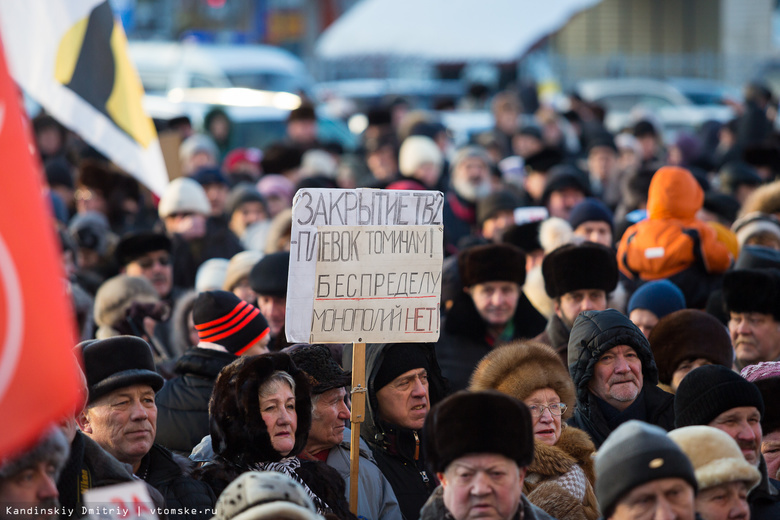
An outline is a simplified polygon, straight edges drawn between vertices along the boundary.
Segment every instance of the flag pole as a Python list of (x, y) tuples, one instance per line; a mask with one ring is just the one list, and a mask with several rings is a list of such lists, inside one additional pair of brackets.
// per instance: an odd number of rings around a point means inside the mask
[(351, 414), (351, 436), (350, 459), (350, 511), (357, 516), (359, 459), (360, 439), (360, 428), (365, 416), (365, 404), (367, 389), (366, 382), (365, 343), (353, 343), (352, 369)]

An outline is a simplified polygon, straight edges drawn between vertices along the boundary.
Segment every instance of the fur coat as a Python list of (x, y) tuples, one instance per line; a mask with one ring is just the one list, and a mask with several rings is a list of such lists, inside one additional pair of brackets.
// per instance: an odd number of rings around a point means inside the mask
[[(595, 520), (600, 517), (593, 486), (595, 482), (595, 474), (592, 457), (595, 452), (595, 446), (586, 433), (576, 428), (564, 425), (558, 442), (551, 446), (535, 441), (535, 456), (525, 478), (523, 490), (529, 501), (559, 520)], [(575, 505), (570, 500), (571, 496), (579, 499)]]

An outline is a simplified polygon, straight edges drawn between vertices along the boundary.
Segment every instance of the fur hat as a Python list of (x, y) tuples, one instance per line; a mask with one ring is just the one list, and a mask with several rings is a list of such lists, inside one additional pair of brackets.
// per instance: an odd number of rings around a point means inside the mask
[(351, 372), (344, 371), (334, 359), (329, 348), (324, 345), (305, 345), (290, 351), (290, 355), (296, 365), (308, 375), (313, 394), (321, 394), (335, 388), (342, 388), (351, 384)]
[(694, 467), (696, 479), (700, 490), (726, 483), (737, 481), (744, 481), (747, 485), (749, 491), (760, 483), (761, 475), (758, 469), (746, 461), (736, 441), (726, 433), (716, 428), (702, 425), (695, 425), (676, 429), (668, 433), (668, 437), (674, 441), (688, 457)]
[(762, 396), (756, 385), (748, 381), (737, 373), (728, 368), (718, 365), (706, 365), (693, 370), (685, 376), (678, 387), (674, 400), (675, 418), (675, 428), (693, 425), (707, 425), (720, 414), (733, 408), (753, 406), (758, 409), (762, 417), (764, 413), (764, 405)]
[(765, 407), (765, 411), (761, 419), (762, 432), (766, 435), (775, 431), (780, 430), (780, 403), (777, 398), (780, 393), (780, 362), (776, 361), (769, 361), (747, 366), (741, 370), (741, 375), (747, 380), (755, 384), (758, 388), (762, 395)]
[(491, 350), (479, 363), (471, 377), (469, 391), (496, 390), (511, 396), (523, 402), (536, 390), (549, 388), (556, 392), (561, 400), (568, 407), (562, 419), (567, 420), (572, 414), (575, 404), (575, 395), (574, 386), (567, 369), (563, 364), (558, 354), (548, 345), (530, 341), (518, 341)]
[(590, 242), (586, 242), (580, 245), (567, 244), (549, 253), (543, 260), (542, 269), (547, 294), (554, 299), (573, 291), (584, 289), (602, 289), (608, 294), (614, 290), (618, 281), (618, 270), (616, 256), (612, 250), (602, 245)]
[(77, 214), (72, 218), (68, 227), (68, 232), (79, 248), (88, 249), (95, 251), (100, 255), (105, 255), (108, 246), (110, 231), (110, 227), (107, 217), (101, 213), (94, 211), (89, 211), (82, 214)]
[(287, 372), (294, 379), (297, 422), (294, 447), (287, 456), (294, 456), (301, 452), (306, 444), (311, 423), (311, 407), (310, 388), (306, 374), (296, 367), (289, 355), (284, 353), (273, 353), (256, 356), (242, 356), (222, 369), (216, 381), (209, 405), (210, 432), (215, 453), (232, 463), (247, 466), (260, 462), (277, 462), (284, 457), (274, 449), (264, 421), (260, 412), (260, 400), (259, 393), (262, 386), (275, 371)]
[(745, 269), (726, 272), (723, 281), (723, 293), (726, 306), (729, 312), (755, 312), (772, 315), (776, 321), (780, 321), (780, 270), (772, 269)]
[(200, 293), (194, 303), (192, 313), (193, 322), (201, 342), (218, 344), (226, 348), (228, 352), (238, 356), (242, 355), (245, 351), (271, 332), (267, 321), (256, 307), (240, 299), (232, 293), (225, 291), (209, 291)]
[(437, 169), (441, 167), (443, 159), (442, 153), (436, 144), (431, 138), (423, 136), (410, 136), (405, 139), (400, 147), (399, 156), (399, 169), (402, 175), (406, 177), (413, 177), (419, 168), (426, 163), (432, 163)]
[(158, 303), (160, 299), (158, 293), (147, 279), (142, 277), (132, 277), (125, 275), (118, 275), (105, 281), (99, 288), (95, 297), (94, 310), (94, 321), (100, 327), (113, 327), (126, 318), (127, 311), (134, 302), (143, 303)]
[(118, 389), (140, 384), (149, 385), (156, 392), (162, 388), (164, 380), (155, 370), (151, 348), (147, 342), (140, 338), (133, 336), (117, 336), (111, 338), (87, 342), (83, 342), (75, 348), (80, 351), (83, 362), (83, 371), (86, 377), (89, 397), (88, 404), (92, 403), (104, 396)]
[(215, 507), (216, 513), (212, 520), (276, 520), (281, 518), (289, 520), (316, 520), (324, 518), (319, 515), (313, 502), (304, 489), (302, 485), (283, 473), (267, 471), (249, 471), (242, 474), (227, 486), (218, 499)]
[(704, 358), (715, 364), (730, 368), (735, 357), (729, 334), (721, 322), (713, 316), (702, 311), (691, 309), (684, 309), (672, 313), (662, 318), (651, 331), (648, 339), (659, 371), (659, 381), (664, 384), (671, 384), (674, 372), (683, 361)]
[(185, 177), (180, 177), (171, 181), (165, 190), (160, 200), (158, 207), (158, 213), (160, 218), (164, 219), (173, 214), (180, 213), (194, 213), (208, 216), (211, 212), (211, 207), (203, 187), (193, 179)]
[(165, 251), (170, 252), (171, 248), (171, 241), (165, 234), (146, 231), (132, 232), (123, 235), (121, 239), (116, 246), (114, 255), (119, 266), (123, 267), (143, 256), (150, 252), (159, 251)]
[(227, 266), (224, 282), (222, 288), (227, 291), (232, 291), (242, 278), (246, 277), (248, 278), (252, 269), (264, 256), (262, 252), (251, 250), (247, 250), (238, 253), (231, 258)]
[(620, 499), (636, 488), (649, 482), (667, 478), (681, 478), (686, 481), (696, 490), (697, 482), (692, 464), (677, 444), (667, 437), (667, 433), (660, 427), (636, 420), (629, 420), (613, 431), (599, 449), (595, 458), (596, 481), (595, 490), (601, 512), (604, 518), (609, 518)]
[(458, 259), (460, 277), (464, 287), (470, 287), (477, 284), (493, 281), (503, 281), (514, 282), (521, 286), (525, 283), (525, 254), (518, 248), (509, 244), (490, 244), (470, 248), (461, 252)]
[(36, 444), (24, 452), (0, 458), (0, 481), (13, 478), (25, 470), (32, 468), (39, 462), (44, 461), (52, 464), (55, 470), (54, 478), (55, 482), (68, 459), (70, 446), (64, 434), (60, 428), (54, 427), (43, 436)]
[(503, 211), (512, 211), (521, 205), (521, 200), (510, 191), (501, 190), (490, 194), (477, 200), (476, 210), (477, 224), (480, 228), (485, 221), (496, 216), (497, 213)]
[(254, 265), (249, 274), (251, 288), (259, 295), (286, 297), (287, 291), (290, 256), (289, 252), (279, 252), (267, 255)]
[(427, 463), (434, 473), (444, 472), (451, 462), (465, 455), (479, 453), (493, 453), (502, 455), (516, 463), (520, 469), (526, 467), (533, 461), (534, 451), (532, 420), (529, 410), (523, 403), (514, 398), (499, 392), (489, 390), (478, 392), (460, 391), (448, 397), (433, 407), (427, 416), (424, 424), (423, 437)]

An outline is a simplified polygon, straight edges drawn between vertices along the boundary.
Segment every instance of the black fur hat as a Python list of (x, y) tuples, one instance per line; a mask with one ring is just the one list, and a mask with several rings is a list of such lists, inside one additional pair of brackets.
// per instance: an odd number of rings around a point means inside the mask
[(315, 345), (303, 345), (289, 351), (289, 353), (296, 365), (308, 375), (313, 395), (321, 394), (332, 389), (345, 387), (351, 384), (351, 372), (344, 371), (334, 359), (329, 348), (324, 345), (319, 344)]
[(461, 282), (464, 287), (470, 287), (477, 284), (492, 281), (503, 281), (514, 282), (522, 286), (525, 281), (525, 254), (518, 248), (509, 244), (490, 244), (469, 248), (460, 253), (458, 260)]
[(261, 414), (259, 393), (262, 386), (275, 371), (287, 372), (294, 379), (297, 420), (294, 448), (287, 456), (294, 456), (301, 452), (306, 444), (311, 423), (311, 407), (310, 388), (306, 373), (296, 367), (288, 353), (272, 353), (256, 356), (242, 357), (223, 368), (216, 381), (209, 405), (210, 432), (215, 453), (234, 464), (249, 465), (261, 462), (277, 462), (284, 457), (274, 449)]
[(542, 264), (542, 271), (545, 283), (545, 289), (550, 298), (556, 299), (569, 292), (585, 289), (601, 289), (608, 293), (612, 292), (618, 284), (618, 267), (615, 253), (608, 247), (590, 242), (586, 242), (579, 245), (567, 244), (556, 249), (545, 257)]
[(769, 268), (767, 269), (748, 269), (726, 272), (723, 281), (723, 293), (727, 308), (729, 312), (755, 312), (767, 314), (771, 314), (775, 320), (780, 321), (780, 271)]
[(119, 266), (124, 267), (148, 253), (161, 250), (170, 252), (171, 248), (171, 241), (165, 234), (146, 231), (132, 232), (123, 235), (117, 244), (115, 250), (115, 257)]
[(444, 472), (451, 462), (465, 455), (479, 453), (493, 453), (502, 455), (516, 462), (519, 468), (528, 467), (534, 459), (534, 441), (531, 415), (526, 405), (511, 396), (492, 390), (478, 392), (460, 391), (443, 400), (430, 411), (424, 424), (423, 435), (427, 462), (434, 473)]

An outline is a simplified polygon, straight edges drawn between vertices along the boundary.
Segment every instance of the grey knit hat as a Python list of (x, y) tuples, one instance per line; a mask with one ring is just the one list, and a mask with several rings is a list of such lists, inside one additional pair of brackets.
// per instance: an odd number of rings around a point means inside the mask
[(67, 460), (69, 452), (69, 445), (65, 436), (59, 428), (52, 428), (52, 430), (47, 434), (36, 444), (33, 447), (22, 453), (5, 459), (0, 458), (0, 480), (8, 479), (27, 469), (41, 461), (51, 462), (55, 468), (55, 481)]

